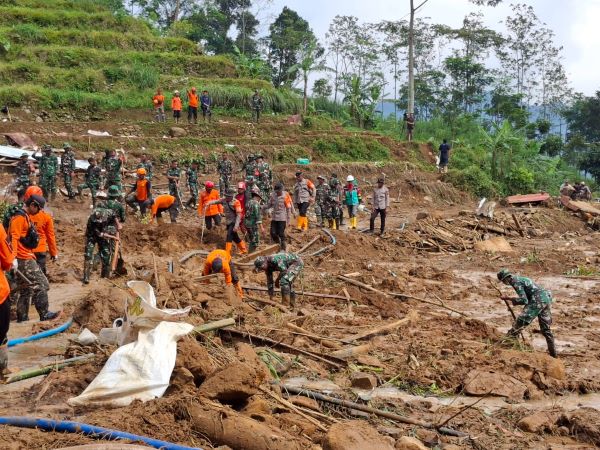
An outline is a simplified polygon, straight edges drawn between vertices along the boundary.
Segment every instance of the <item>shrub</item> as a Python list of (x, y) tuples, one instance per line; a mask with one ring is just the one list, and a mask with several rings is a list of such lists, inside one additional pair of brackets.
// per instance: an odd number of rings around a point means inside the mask
[(374, 139), (366, 137), (352, 136), (348, 137), (342, 136), (337, 136), (330, 138), (321, 138), (314, 141), (313, 146), (314, 151), (324, 160), (329, 162), (348, 161), (375, 161), (388, 160), (390, 157), (389, 149)]
[(498, 185), (492, 180), (488, 174), (478, 167), (472, 166), (463, 170), (451, 169), (447, 172), (446, 179), (456, 187), (460, 189), (474, 194), (480, 197), (492, 198), (502, 193)]
[(519, 166), (511, 169), (504, 181), (509, 194), (524, 194), (533, 192), (535, 188), (534, 183), (534, 176), (532, 172), (523, 166)]

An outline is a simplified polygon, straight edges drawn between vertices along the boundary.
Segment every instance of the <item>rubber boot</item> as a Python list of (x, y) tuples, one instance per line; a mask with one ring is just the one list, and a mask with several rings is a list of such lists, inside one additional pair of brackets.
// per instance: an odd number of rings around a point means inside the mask
[(44, 316), (43, 318), (40, 318), (40, 321), (50, 321), (55, 319), (59, 316), (60, 312), (54, 312), (48, 311)]
[(302, 225), (303, 221), (301, 216), (298, 216), (297, 221), (297, 230), (300, 231), (302, 230)]
[(83, 284), (89, 284), (91, 269), (92, 271), (92, 265), (90, 261), (86, 260), (84, 263), (84, 269), (83, 280)]
[(102, 268), (101, 273), (101, 277), (104, 278), (110, 278), (111, 272), (111, 267), (108, 265), (103, 265)]
[(286, 292), (282, 292), (282, 305), (285, 306), (290, 306), (291, 302), (291, 298), (290, 293)]
[(309, 221), (308, 217), (304, 217), (303, 220), (303, 226), (304, 230), (308, 230), (309, 228)]
[(295, 292), (291, 292), (290, 295), (290, 305), (292, 309), (294, 309), (296, 305), (296, 296)]
[(232, 242), (226, 242), (225, 247), (226, 252), (231, 256)]
[(8, 367), (8, 352), (7, 348), (8, 348), (7, 344), (3, 344), (5, 345), (0, 346), (0, 374), (2, 374)]
[(281, 251), (285, 252), (287, 248), (286, 240), (285, 239), (281, 239), (280, 242), (280, 251)]
[(546, 339), (548, 350), (549, 355), (553, 357), (553, 358), (557, 358), (557, 354), (555, 344), (554, 338), (549, 338), (547, 337)]
[(236, 244), (239, 254), (242, 255), (247, 254), (248, 252), (245, 241), (241, 241), (240, 243)]
[(357, 228), (357, 217), (353, 217), (352, 220), (352, 228), (355, 229)]

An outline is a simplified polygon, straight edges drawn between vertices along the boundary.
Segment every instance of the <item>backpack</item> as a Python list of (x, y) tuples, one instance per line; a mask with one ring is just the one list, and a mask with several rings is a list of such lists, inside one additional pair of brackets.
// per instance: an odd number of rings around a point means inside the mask
[(37, 231), (34, 224), (30, 219), (26, 212), (20, 209), (15, 212), (14, 216), (20, 215), (26, 218), (28, 224), (28, 228), (27, 232), (25, 236), (19, 239), (22, 245), (28, 249), (32, 250), (38, 247), (40, 239), (39, 233)]

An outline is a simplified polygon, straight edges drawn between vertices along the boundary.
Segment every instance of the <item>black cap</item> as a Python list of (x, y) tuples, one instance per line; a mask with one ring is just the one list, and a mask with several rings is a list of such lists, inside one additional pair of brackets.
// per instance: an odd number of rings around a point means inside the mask
[(298, 170), (295, 174), (296, 177), (300, 176), (304, 173), (300, 171), (299, 171)]
[(214, 273), (220, 273), (222, 269), (223, 266), (221, 258), (215, 258), (217, 259), (213, 260), (211, 267), (211, 272)]
[(283, 184), (281, 182), (277, 182), (274, 186), (274, 190), (277, 191), (282, 191), (283, 189)]
[(31, 203), (35, 203), (42, 209), (44, 208), (46, 200), (42, 196), (34, 194), (29, 197), (25, 202), (28, 207)]

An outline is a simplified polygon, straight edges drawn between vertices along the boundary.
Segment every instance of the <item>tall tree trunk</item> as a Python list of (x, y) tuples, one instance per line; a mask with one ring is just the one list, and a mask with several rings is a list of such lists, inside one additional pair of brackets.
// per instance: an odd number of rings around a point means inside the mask
[(308, 72), (305, 72), (304, 75), (304, 82), (303, 101), (303, 114), (305, 114), (306, 116), (307, 110), (307, 96), (308, 76)]
[(414, 114), (415, 91), (414, 68), (414, 14), (415, 16), (414, 0), (410, 0), (410, 11), (409, 34), (408, 39), (409, 53), (408, 76), (409, 91), (408, 108), (408, 114)]

